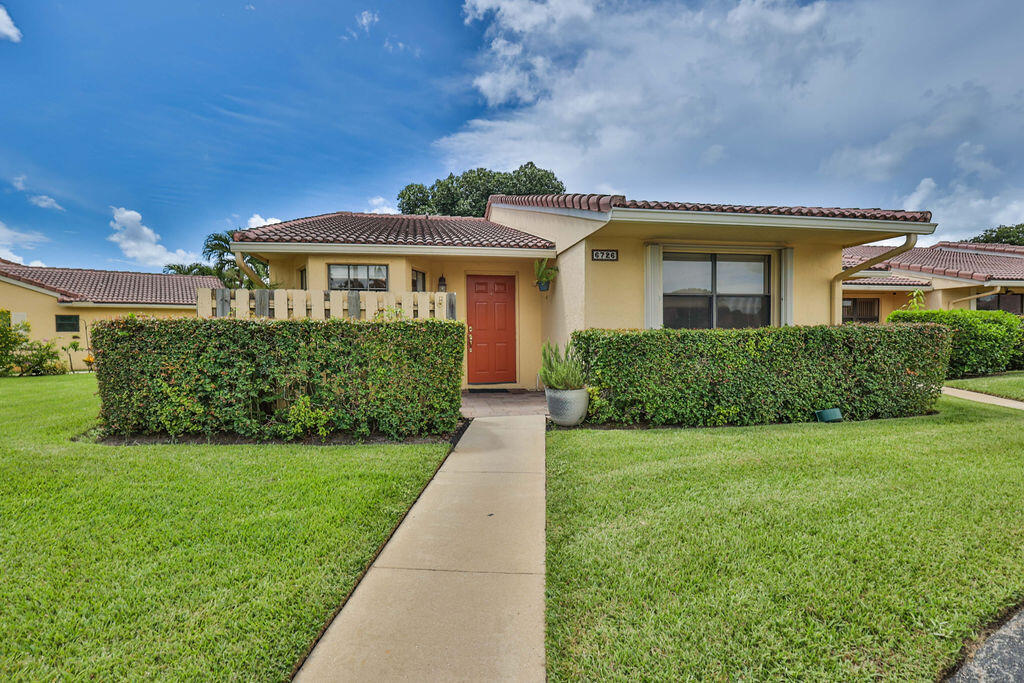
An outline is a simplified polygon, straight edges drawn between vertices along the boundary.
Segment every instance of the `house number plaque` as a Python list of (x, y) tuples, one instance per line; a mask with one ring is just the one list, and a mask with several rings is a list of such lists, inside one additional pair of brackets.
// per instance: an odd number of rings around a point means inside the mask
[(592, 261), (618, 261), (618, 249), (612, 250), (592, 249)]

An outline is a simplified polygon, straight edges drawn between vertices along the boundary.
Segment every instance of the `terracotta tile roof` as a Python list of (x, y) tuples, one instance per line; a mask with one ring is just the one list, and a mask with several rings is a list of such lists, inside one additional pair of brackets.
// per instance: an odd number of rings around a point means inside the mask
[[(968, 243), (941, 242), (929, 247), (912, 249), (878, 265), (888, 269), (896, 269), (984, 282), (990, 280), (1024, 280), (1024, 251), (1018, 252), (1013, 245), (979, 245)], [(870, 245), (845, 249), (843, 257), (844, 267), (850, 267), (889, 248)]]
[(293, 220), (235, 232), (233, 238), (236, 242), (269, 242), (457, 247), (474, 247), (548, 249), (554, 248), (554, 244), (547, 240), (482, 218), (337, 212)]
[(217, 288), (222, 286), (217, 277), (82, 269), (25, 266), (6, 261), (0, 264), (0, 276), (58, 293), (60, 302), (80, 301), (98, 303), (194, 305), (197, 299), (197, 289), (202, 287)]
[(932, 284), (930, 280), (922, 279), (917, 279), (895, 276), (886, 276), (880, 277), (852, 278), (843, 282), (843, 286), (852, 285), (856, 285), (879, 286), (880, 288), (896, 286), (901, 287), (909, 286), (914, 287), (928, 287)]
[[(844, 249), (842, 259), (842, 268), (849, 268), (892, 249), (893, 248), (888, 246), (866, 245), (862, 245)], [(886, 267), (879, 264), (867, 270), (886, 270)]]
[(934, 246), (941, 248), (964, 249), (976, 251), (1004, 253), (1024, 256), (1024, 246), (998, 243), (978, 243), (941, 241)]
[(927, 211), (915, 211), (826, 207), (786, 206), (759, 206), (628, 200), (622, 195), (580, 194), (560, 194), (556, 195), (493, 195), (489, 198), (487, 216), (490, 212), (490, 205), (499, 203), (520, 206), (573, 209), (606, 212), (614, 208), (672, 210), (680, 211), (821, 217), (826, 218), (871, 219), (904, 222), (918, 222), (927, 223), (931, 221), (931, 213)]

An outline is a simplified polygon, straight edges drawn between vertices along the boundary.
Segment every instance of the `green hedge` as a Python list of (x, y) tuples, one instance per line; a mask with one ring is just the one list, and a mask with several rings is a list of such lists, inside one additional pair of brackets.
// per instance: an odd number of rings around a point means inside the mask
[(324, 437), (338, 433), (363, 437), (376, 433), (395, 438), (446, 433), (456, 428), (460, 417), (464, 324), (430, 319), (392, 322), (315, 321), (311, 320), (159, 319), (131, 316), (95, 324), (92, 336), (103, 426), (111, 434), (225, 434), (256, 438), (299, 438), (315, 434)]
[(975, 375), (984, 375), (1007, 370), (1017, 354), (1022, 332), (1020, 318), (1012, 314), (1001, 311), (978, 311), (957, 309), (953, 310), (895, 310), (888, 317), (888, 321), (895, 323), (937, 323), (949, 327), (953, 333), (952, 349), (949, 366), (949, 379)]
[(813, 420), (815, 410), (839, 407), (848, 420), (917, 415), (930, 411), (940, 392), (950, 352), (950, 330), (937, 325), (846, 325), (839, 327), (824, 326), (765, 328), (746, 330), (657, 330), (635, 331), (587, 330), (574, 332), (572, 339), (586, 366), (591, 402), (587, 420), (598, 423), (705, 426), (762, 424)]
[(1010, 370), (1024, 370), (1024, 316), (1019, 316), (1020, 326), (1021, 332), (1018, 336), (1018, 342), (1011, 357), (1009, 367)]

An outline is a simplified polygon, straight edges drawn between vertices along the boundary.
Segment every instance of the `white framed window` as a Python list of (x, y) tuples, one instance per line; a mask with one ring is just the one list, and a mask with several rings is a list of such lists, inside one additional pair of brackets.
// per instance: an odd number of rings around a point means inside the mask
[(771, 256), (764, 254), (678, 252), (664, 251), (661, 265), (662, 325), (668, 328), (687, 328), (692, 329), (765, 327), (772, 323), (772, 295)]
[(332, 264), (328, 266), (329, 290), (355, 290), (388, 291), (388, 266), (373, 264)]

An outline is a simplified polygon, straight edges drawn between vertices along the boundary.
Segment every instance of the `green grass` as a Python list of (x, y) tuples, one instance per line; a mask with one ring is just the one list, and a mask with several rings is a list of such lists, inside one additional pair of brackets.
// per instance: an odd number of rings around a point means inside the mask
[(0, 679), (186, 679), (285, 680), (443, 458), (448, 444), (315, 447), (296, 445), (170, 445), (122, 447), (68, 441), (94, 424), (98, 409), (93, 375), (0, 380)]
[(832, 425), (802, 424), (744, 428), (630, 431), (557, 430), (548, 436), (547, 650), (550, 679), (689, 679), (932, 680), (957, 661), (962, 645), (1024, 595), (1024, 413), (944, 397), (934, 416)]
[(950, 380), (946, 382), (948, 386), (1024, 401), (1024, 371), (1019, 371), (968, 379)]

